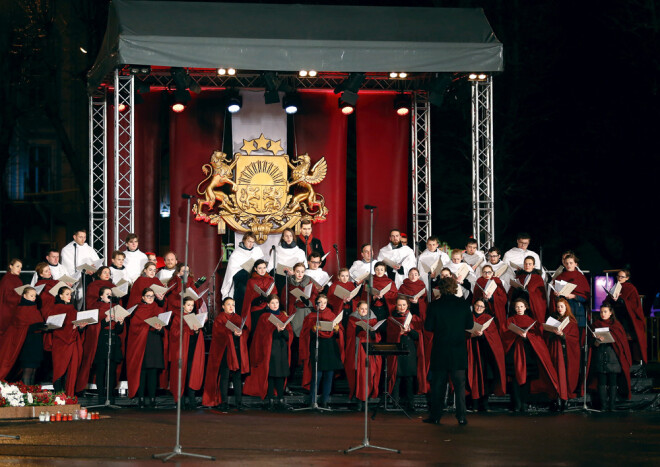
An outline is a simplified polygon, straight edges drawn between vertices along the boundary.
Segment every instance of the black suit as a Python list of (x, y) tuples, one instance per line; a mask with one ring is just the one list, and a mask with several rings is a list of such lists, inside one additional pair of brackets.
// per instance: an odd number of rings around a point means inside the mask
[[(309, 237), (308, 242), (311, 246), (311, 252), (319, 252), (322, 258), (325, 254), (320, 240), (314, 237)], [(304, 240), (301, 236), (297, 236), (296, 239), (297, 246), (302, 249), (306, 257), (308, 257), (310, 253), (307, 248), (307, 246)], [(322, 260), (321, 268), (325, 266), (325, 260)]]
[(456, 397), (456, 417), (460, 420), (465, 419), (466, 412), (465, 397), (465, 371), (468, 365), (467, 359), (466, 330), (473, 327), (473, 319), (470, 306), (465, 300), (451, 295), (442, 297), (438, 300), (431, 302), (427, 314), (425, 325), (426, 330), (434, 333), (430, 360), (431, 384), (430, 410), (432, 419), (439, 420), (444, 409), (444, 397), (448, 376), (450, 376), (454, 386)]

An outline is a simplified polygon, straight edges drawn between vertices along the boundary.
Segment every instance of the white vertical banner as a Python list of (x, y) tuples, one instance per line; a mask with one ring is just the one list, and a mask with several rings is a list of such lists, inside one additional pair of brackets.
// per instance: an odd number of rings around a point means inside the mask
[[(240, 111), (232, 115), (232, 121), (233, 153), (240, 152), (244, 144), (244, 140), (249, 141), (259, 138), (262, 133), (265, 138), (275, 141), (280, 140), (280, 145), (286, 152), (287, 144), (287, 115), (280, 104), (264, 104), (264, 91), (241, 90), (242, 106)], [(271, 247), (279, 242), (282, 234), (273, 234), (260, 246), (267, 261), (271, 251)], [(236, 247), (242, 241), (243, 233), (235, 232), (235, 243)], [(269, 151), (261, 149), (250, 152), (255, 155), (273, 154)], [(280, 98), (284, 97), (280, 92)]]

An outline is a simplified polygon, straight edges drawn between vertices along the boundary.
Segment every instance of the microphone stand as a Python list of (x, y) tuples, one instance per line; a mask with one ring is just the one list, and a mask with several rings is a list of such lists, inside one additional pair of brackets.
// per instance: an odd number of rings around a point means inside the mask
[(334, 244), (333, 247), (335, 249), (337, 262), (337, 266), (338, 270), (341, 269), (341, 266), (339, 253), (337, 244)]
[[(161, 459), (165, 462), (178, 455), (192, 457), (209, 460), (215, 460), (215, 457), (198, 454), (183, 452), (180, 443), (181, 419), (182, 371), (183, 325), (183, 297), (180, 304), (179, 337), (178, 374), (178, 380), (177, 389), (178, 393), (176, 419), (176, 443), (172, 451), (159, 454), (154, 454), (152, 458)], [(185, 254), (185, 265), (184, 274), (182, 280), (182, 287), (181, 298), (185, 295), (189, 271), (188, 259), (189, 239), (190, 215), (191, 210), (190, 205), (191, 196), (183, 193), (182, 197), (187, 200), (187, 208)]]
[[(209, 295), (208, 301), (210, 310), (209, 316), (211, 316), (214, 321), (215, 315), (215, 305), (216, 301), (215, 294), (216, 274), (218, 270), (223, 259), (222, 253), (219, 260), (214, 269), (211, 275), (211, 279)], [(208, 325), (212, 325), (212, 320), (211, 319), (207, 320)]]
[[(111, 307), (109, 311), (110, 320), (109, 324), (108, 333), (108, 343), (106, 375), (105, 374), (106, 384), (106, 399), (103, 405), (94, 405), (87, 408), (91, 408), (102, 407), (106, 408), (119, 409), (120, 407), (116, 405), (110, 404), (110, 391), (115, 389), (110, 387), (110, 379), (111, 369), (110, 369), (112, 345), (112, 323), (115, 317), (114, 307)], [(100, 326), (102, 331), (103, 321), (99, 321)]]
[(585, 332), (584, 354), (583, 361), (583, 368), (584, 372), (583, 379), (583, 400), (582, 411), (587, 412), (600, 412), (599, 410), (593, 409), (588, 407), (586, 402), (587, 392), (587, 377), (588, 355), (588, 333), (591, 329), (589, 327), (589, 322), (586, 323)]
[(316, 331), (315, 354), (315, 358), (314, 373), (313, 375), (315, 384), (314, 385), (314, 389), (312, 392), (312, 404), (308, 407), (299, 408), (294, 410), (295, 411), (317, 410), (322, 411), (332, 411), (331, 409), (327, 408), (320, 407), (317, 402), (317, 395), (319, 383), (318, 379), (318, 366), (319, 344), (319, 324), (320, 314), (319, 310), (316, 310)]

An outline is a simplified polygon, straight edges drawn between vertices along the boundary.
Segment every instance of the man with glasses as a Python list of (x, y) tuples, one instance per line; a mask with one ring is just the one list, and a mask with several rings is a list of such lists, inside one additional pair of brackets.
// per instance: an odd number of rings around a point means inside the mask
[[(515, 279), (514, 270), (508, 266), (505, 262), (501, 260), (501, 253), (498, 247), (493, 247), (488, 250), (486, 260), (487, 258), (487, 264), (491, 266), (496, 277), (499, 277), (506, 292), (509, 293), (510, 283), (511, 280)], [(503, 270), (500, 268), (506, 268)]]
[(327, 284), (330, 278), (328, 274), (321, 269), (322, 257), (320, 252), (313, 251), (308, 258), (308, 268), (305, 273), (309, 277), (315, 282), (316, 289), (320, 292), (328, 287), (329, 284)]
[(524, 259), (528, 256), (532, 256), (535, 261), (535, 268), (543, 272), (539, 255), (533, 251), (528, 249), (531, 241), (531, 236), (526, 233), (519, 233), (517, 236), (517, 246), (507, 251), (503, 258), (503, 262), (504, 262), (515, 270), (523, 269)]

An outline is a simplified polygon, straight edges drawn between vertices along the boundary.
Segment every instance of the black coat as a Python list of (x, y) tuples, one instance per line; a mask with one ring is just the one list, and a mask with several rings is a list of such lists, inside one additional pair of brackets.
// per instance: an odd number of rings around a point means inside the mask
[(433, 342), (430, 359), (430, 370), (457, 370), (466, 369), (468, 365), (466, 339), (466, 330), (473, 327), (473, 318), (469, 304), (463, 299), (452, 295), (443, 297), (432, 302), (429, 306), (425, 323), (425, 330), (433, 332)]
[[(320, 253), (322, 258), (325, 254), (320, 240), (312, 236), (309, 241), (311, 245), (311, 251)], [(307, 248), (305, 243), (300, 236), (296, 236), (296, 243), (299, 248), (302, 249), (305, 254), (305, 257), (308, 257)], [(326, 260), (322, 260), (321, 268), (325, 266)]]

